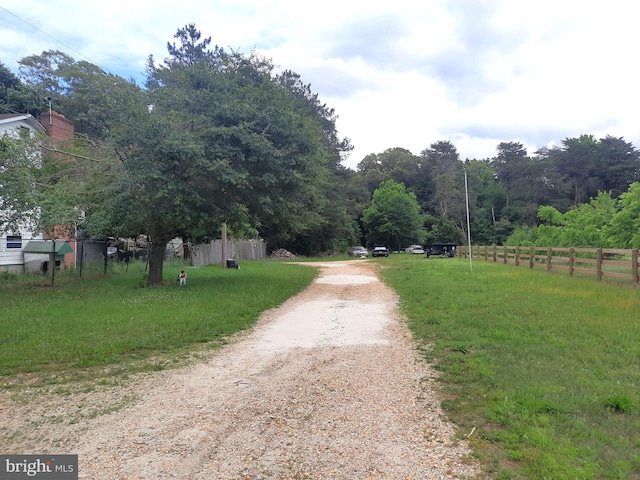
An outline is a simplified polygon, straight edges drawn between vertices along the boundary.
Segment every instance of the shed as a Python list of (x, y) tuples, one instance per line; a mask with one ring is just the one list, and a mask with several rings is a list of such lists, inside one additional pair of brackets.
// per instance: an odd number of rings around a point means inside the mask
[[(29, 271), (46, 270), (49, 265), (50, 257), (53, 252), (54, 246), (54, 241), (50, 240), (30, 240), (23, 248), (25, 271)], [(64, 262), (64, 255), (74, 251), (68, 242), (63, 240), (57, 240), (55, 243), (55, 265), (58, 266)]]
[[(51, 254), (54, 248), (53, 241), (49, 240), (32, 240), (27, 243), (25, 247), (22, 248), (23, 253), (36, 254)], [(56, 256), (74, 252), (73, 250), (67, 241), (60, 240), (55, 242), (55, 252)]]
[(425, 256), (428, 257), (432, 255), (446, 257), (454, 257), (458, 245), (455, 243), (436, 243), (429, 246), (425, 251)]

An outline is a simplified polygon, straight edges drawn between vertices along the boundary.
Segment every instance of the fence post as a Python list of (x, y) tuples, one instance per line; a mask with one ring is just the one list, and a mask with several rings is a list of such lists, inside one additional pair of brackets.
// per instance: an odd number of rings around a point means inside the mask
[(226, 259), (227, 261), (227, 226), (226, 222), (223, 222), (222, 227), (222, 261), (222, 268), (225, 269), (227, 268)]
[(552, 247), (548, 247), (547, 252), (547, 272), (550, 273), (552, 269)]
[(520, 246), (516, 246), (515, 249), (515, 266), (519, 266), (520, 262)]
[(637, 285), (640, 281), (640, 274), (638, 270), (639, 265), (638, 264), (638, 259), (639, 249), (633, 249), (632, 252), (632, 270), (633, 282)]
[(503, 261), (504, 264), (507, 264), (507, 246), (504, 246), (504, 250)]
[(574, 247), (571, 247), (569, 253), (569, 275), (572, 276), (573, 276), (574, 272)]
[(535, 247), (532, 246), (531, 248), (529, 261), (530, 269), (533, 269), (534, 267), (534, 257)]
[(602, 261), (603, 259), (602, 248), (598, 248), (596, 251), (597, 257), (597, 280), (600, 281), (602, 280)]
[(55, 280), (56, 262), (56, 241), (54, 238), (52, 241), (52, 250), (50, 254), (50, 260), (51, 258), (50, 264), (52, 269), (51, 284), (52, 288), (54, 285)]
[(497, 261), (497, 247), (494, 243), (493, 248), (493, 262), (496, 263)]

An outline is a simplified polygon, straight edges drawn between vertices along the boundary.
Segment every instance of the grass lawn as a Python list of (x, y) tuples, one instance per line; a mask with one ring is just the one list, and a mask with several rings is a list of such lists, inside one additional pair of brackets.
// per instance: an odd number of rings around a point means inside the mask
[(474, 431), (469, 440), (492, 478), (565, 479), (640, 479), (640, 291), (632, 287), (549, 274), (520, 267), (476, 261), (471, 272), (468, 259), (414, 258), (397, 254), (384, 262), (383, 277), (399, 294), (402, 310), (417, 338), (422, 342), (424, 354), (439, 369), (444, 406), (463, 434)]
[(187, 286), (177, 286), (174, 282), (182, 266), (166, 266), (163, 273), (167, 283), (166, 287), (142, 288), (145, 264), (133, 263), (126, 272), (123, 265), (112, 266), (106, 277), (101, 269), (85, 270), (81, 279), (75, 272), (57, 272), (54, 288), (43, 277), (6, 275), (0, 276), (0, 375), (6, 378), (27, 373), (50, 374), (56, 376), (63, 372), (73, 376), (74, 369), (128, 363), (134, 360), (153, 358), (153, 364), (148, 368), (158, 368), (179, 351), (187, 351), (198, 346), (214, 347), (224, 342), (228, 336), (253, 324), (262, 311), (276, 306), (306, 287), (317, 273), (317, 269), (278, 262), (243, 262), (240, 269), (223, 269), (218, 266), (199, 268), (184, 267), (189, 276)]

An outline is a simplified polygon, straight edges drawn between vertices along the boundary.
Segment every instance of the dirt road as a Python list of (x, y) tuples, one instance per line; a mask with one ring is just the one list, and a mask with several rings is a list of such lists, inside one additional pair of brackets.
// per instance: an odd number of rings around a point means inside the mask
[[(286, 302), (279, 308), (265, 313), (253, 330), (240, 335), (205, 362), (141, 377), (116, 392), (76, 394), (63, 404), (52, 399), (38, 406), (0, 406), (0, 417), (8, 432), (20, 431), (12, 437), (3, 434), (1, 447), (13, 448), (16, 453), (79, 453), (80, 479), (207, 479), (470, 479), (478, 471), (463, 443), (454, 439), (452, 426), (444, 420), (436, 397), (431, 393), (432, 373), (414, 350), (408, 330), (397, 317), (395, 294), (377, 278), (375, 265), (360, 260), (321, 264), (321, 274), (307, 290)], [(16, 423), (20, 411), (32, 420), (29, 425)]]

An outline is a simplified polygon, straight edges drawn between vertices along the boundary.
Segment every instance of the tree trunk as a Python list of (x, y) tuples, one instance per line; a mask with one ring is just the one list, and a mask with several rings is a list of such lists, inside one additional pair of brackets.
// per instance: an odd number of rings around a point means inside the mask
[(163, 265), (165, 248), (168, 241), (160, 240), (152, 241), (152, 243), (149, 255), (149, 273), (147, 281), (147, 286), (162, 285), (163, 283)]

